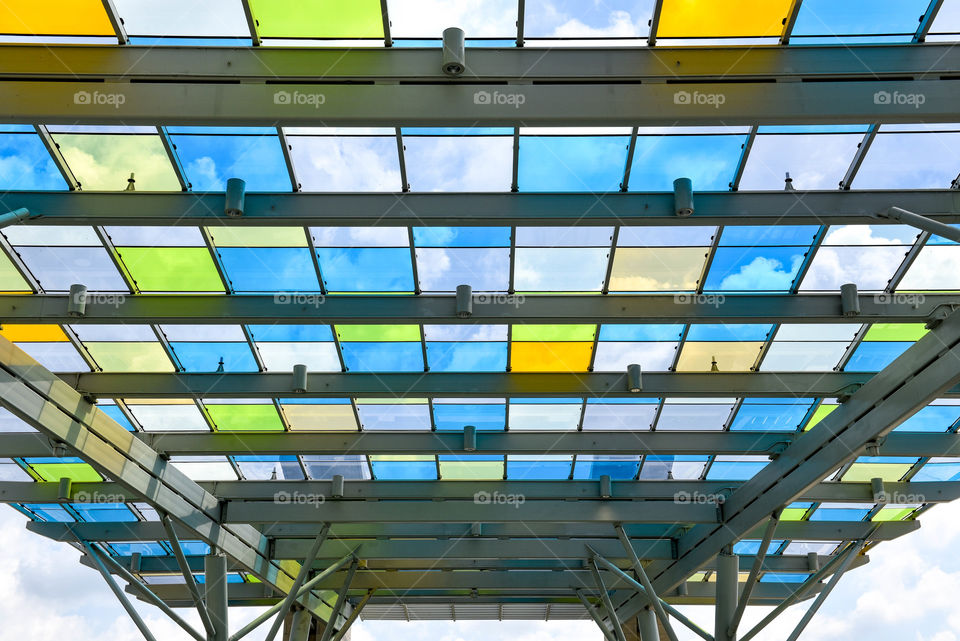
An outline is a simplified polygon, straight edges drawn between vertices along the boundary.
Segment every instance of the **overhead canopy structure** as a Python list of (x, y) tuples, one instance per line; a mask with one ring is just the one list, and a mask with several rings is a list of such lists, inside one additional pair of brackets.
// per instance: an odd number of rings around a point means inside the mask
[[(413, 1), (191, 1), (6, 1), (0, 17), (0, 433), (0, 499), (29, 517), (28, 530), (76, 546), (115, 588), (162, 608), (197, 607), (204, 623), (199, 641), (235, 641), (249, 629), (229, 629), (228, 605), (271, 606), (262, 620), (275, 636), (285, 615), (288, 639), (341, 639), (356, 619), (594, 619), (609, 640), (670, 638), (681, 624), (707, 639), (748, 641), (758, 630), (737, 630), (745, 605), (786, 606), (812, 598), (811, 616), (845, 570), (863, 565), (876, 544), (914, 532), (924, 511), (960, 496), (960, 181), (959, 9), (949, 1), (872, 2), (663, 0), (601, 10), (588, 3), (453, 2), (425, 23)], [(716, 628), (706, 633), (673, 606), (716, 604)], [(441, 29), (458, 23), (467, 32), (464, 51), (441, 47)], [(461, 56), (462, 75), (444, 73), (443, 56)], [(146, 639), (150, 632), (125, 600)]]

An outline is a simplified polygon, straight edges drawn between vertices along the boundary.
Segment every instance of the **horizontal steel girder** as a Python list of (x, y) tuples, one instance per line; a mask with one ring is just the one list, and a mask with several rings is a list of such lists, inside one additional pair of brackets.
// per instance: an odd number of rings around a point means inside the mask
[[(334, 498), (331, 481), (236, 481), (198, 482), (201, 487), (222, 501), (272, 500), (296, 502), (302, 497), (314, 497), (330, 504), (342, 502), (348, 506), (357, 500), (471, 500), (477, 497), (522, 496), (524, 501), (563, 500), (608, 501), (600, 496), (600, 482), (590, 480), (534, 481), (371, 481), (349, 480), (344, 482), (342, 497)], [(72, 483), (70, 497), (59, 497), (59, 484), (54, 482), (0, 482), (0, 503), (105, 503), (107, 496), (118, 502), (140, 501), (143, 497), (112, 482)], [(654, 480), (624, 481), (611, 481), (611, 497), (616, 500), (676, 500), (680, 502), (717, 502), (743, 485), (743, 481), (680, 481)], [(884, 496), (909, 498), (887, 498), (891, 503), (938, 503), (960, 499), (960, 481), (940, 482), (888, 482), (883, 484)], [(873, 502), (877, 500), (871, 482), (826, 482), (809, 487), (797, 500), (808, 502)]]
[[(656, 372), (643, 374), (643, 389), (637, 392), (629, 392), (625, 373), (341, 373), (313, 373), (308, 375), (307, 392), (294, 393), (291, 373), (83, 373), (60, 373), (59, 377), (82, 394), (107, 398), (285, 398), (294, 396), (306, 398), (432, 398), (535, 397), (645, 398), (760, 397), (828, 398), (851, 393), (874, 377), (868, 373), (830, 372), (803, 373), (789, 372), (770, 373), (766, 372)], [(952, 397), (960, 392), (951, 386), (940, 397)]]
[[(956, 88), (951, 80), (857, 80), (813, 82), (594, 84), (587, 87), (570, 84), (511, 86), (509, 93), (524, 97), (509, 104), (477, 100), (478, 95), (495, 95), (508, 89), (503, 85), (387, 84), (201, 84), (131, 83), (120, 87), (94, 82), (60, 81), (6, 81), (0, 119), (8, 123), (157, 125), (184, 126), (354, 126), (358, 127), (583, 126), (744, 126), (762, 122), (769, 125), (834, 124), (879, 121), (886, 123), (951, 122), (957, 121)], [(925, 102), (908, 107), (875, 101), (876, 94), (925, 95)], [(76, 95), (96, 96), (99, 92), (123, 96), (123, 101), (90, 100), (79, 109)], [(724, 96), (722, 100), (675, 102), (683, 96)], [(313, 100), (283, 100), (283, 96), (304, 95)]]
[[(773, 454), (803, 435), (795, 432), (711, 431), (532, 431), (478, 432), (475, 453), (496, 454), (651, 454), (670, 455)], [(367, 432), (292, 432), (246, 433), (211, 432), (195, 433), (152, 433), (138, 432), (134, 435), (156, 451), (169, 455), (244, 455), (253, 452), (264, 455), (333, 454), (466, 454), (463, 434), (456, 432), (405, 431), (401, 432)], [(878, 446), (879, 455), (913, 457), (960, 456), (960, 435), (953, 433), (900, 432), (888, 435)], [(0, 433), (0, 453), (7, 457), (44, 457), (56, 454), (50, 440), (43, 435), (28, 433)], [(349, 481), (346, 486), (353, 487), (354, 481)]]
[(443, 80), (445, 84), (469, 84), (486, 81), (532, 82), (550, 80), (565, 81), (707, 80), (721, 76), (728, 79), (753, 80), (788, 78), (796, 80), (921, 76), (936, 77), (960, 72), (960, 55), (950, 44), (927, 44), (920, 46), (889, 45), (785, 47), (722, 46), (718, 47), (594, 48), (587, 49), (539, 48), (534, 40), (524, 47), (470, 49), (466, 58), (467, 72), (457, 80), (441, 73), (439, 48), (332, 48), (168, 47), (72, 45), (0, 45), (0, 79), (119, 80), (197, 82), (214, 80), (279, 81), (359, 81), (410, 82)]
[(379, 296), (323, 295), (318, 292), (268, 295), (166, 295), (88, 294), (84, 316), (79, 317), (68, 312), (68, 295), (0, 295), (0, 317), (4, 322), (94, 324), (167, 323), (209, 324), (238, 323), (322, 324), (329, 323), (371, 324), (406, 322), (432, 324), (471, 324), (582, 323), (586, 317), (593, 323), (846, 323), (854, 325), (871, 322), (923, 322), (960, 305), (960, 296), (948, 294), (866, 294), (859, 296), (860, 315), (843, 315), (839, 294), (775, 295), (728, 294), (626, 295), (540, 295), (474, 294), (472, 315), (459, 319), (454, 295)]
[(164, 226), (204, 225), (247, 226), (279, 225), (302, 226), (422, 226), (503, 225), (550, 226), (631, 225), (646, 226), (751, 225), (895, 224), (892, 219), (875, 217), (877, 213), (896, 206), (947, 224), (960, 222), (960, 194), (957, 190), (867, 191), (778, 191), (758, 192), (696, 192), (696, 211), (689, 217), (676, 217), (673, 193), (393, 193), (387, 194), (247, 193), (242, 217), (225, 216), (224, 194), (124, 192), (10, 192), (5, 199), (10, 206), (27, 208), (34, 216), (29, 225), (131, 225)]

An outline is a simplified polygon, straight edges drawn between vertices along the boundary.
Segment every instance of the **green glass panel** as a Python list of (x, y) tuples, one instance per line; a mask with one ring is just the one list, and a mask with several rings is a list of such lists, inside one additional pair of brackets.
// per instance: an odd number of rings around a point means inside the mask
[(901, 521), (914, 512), (914, 508), (882, 508), (878, 513), (873, 516), (871, 520), (876, 522)]
[(336, 325), (337, 336), (342, 341), (368, 341), (372, 342), (417, 341), (421, 340), (419, 325)]
[(134, 174), (136, 191), (180, 191), (181, 187), (159, 136), (134, 134), (56, 134), (54, 138), (68, 165), (85, 191), (122, 191), (127, 189), (130, 173)]
[(892, 324), (878, 323), (872, 325), (868, 331), (864, 340), (869, 341), (916, 341), (923, 337), (928, 331), (923, 324)]
[(302, 227), (208, 227), (216, 247), (307, 247), (307, 237)]
[(445, 480), (502, 480), (504, 472), (504, 463), (499, 461), (470, 461), (466, 462), (454, 461), (440, 461), (440, 475)]
[(808, 430), (820, 422), (824, 418), (836, 409), (840, 405), (821, 404), (816, 410), (805, 427), (804, 426), (804, 431)]
[(150, 292), (178, 292), (203, 291), (224, 292), (223, 284), (208, 250), (204, 247), (166, 248), (140, 247), (118, 247), (118, 251), (141, 291)]
[(159, 342), (85, 342), (84, 346), (100, 367), (107, 372), (174, 372), (174, 366)]
[(801, 521), (806, 513), (807, 509), (793, 508), (786, 508), (781, 512), (780, 520), (785, 521)]
[(272, 431), (283, 430), (283, 425), (277, 412), (273, 405), (219, 405), (209, 404), (205, 406), (219, 431)]
[(874, 478), (880, 478), (886, 482), (897, 482), (913, 467), (909, 464), (892, 464), (854, 463), (850, 468), (842, 477), (842, 481), (847, 482), (869, 482)]
[(595, 335), (596, 325), (514, 325), (511, 336), (513, 341), (592, 341)]
[(31, 291), (25, 280), (20, 274), (6, 255), (0, 252), (0, 292), (12, 292)]
[(30, 467), (39, 475), (42, 480), (54, 482), (58, 481), (62, 478), (69, 478), (75, 482), (96, 482), (104, 480), (90, 465), (83, 463), (45, 463), (43, 464), (34, 464)]
[(257, 31), (263, 38), (380, 38), (384, 37), (380, 0), (249, 0), (251, 10), (257, 22)]

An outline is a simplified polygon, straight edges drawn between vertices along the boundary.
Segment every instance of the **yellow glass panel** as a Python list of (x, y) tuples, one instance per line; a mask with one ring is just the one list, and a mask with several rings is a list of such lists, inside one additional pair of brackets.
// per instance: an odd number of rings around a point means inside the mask
[(440, 461), (440, 475), (445, 480), (502, 480), (504, 471), (504, 463), (500, 461)]
[(208, 227), (216, 246), (221, 247), (306, 247), (308, 242), (303, 227)]
[(874, 515), (871, 520), (875, 522), (900, 521), (904, 519), (914, 512), (914, 508), (883, 508)]
[(718, 370), (722, 372), (738, 372), (749, 371), (753, 365), (763, 345), (762, 341), (750, 341), (748, 342), (688, 342), (684, 344), (677, 366), (677, 371), (711, 371), (712, 361), (716, 360)]
[(20, 274), (6, 255), (0, 252), (0, 293), (13, 292), (28, 292), (32, 291), (22, 275)]
[(663, 0), (661, 16), (656, 35), (661, 38), (705, 38), (778, 36), (782, 33), (784, 21), (794, 0)]
[(801, 521), (808, 510), (800, 508), (786, 508), (781, 512), (780, 520), (785, 521)]
[(100, 367), (107, 372), (174, 372), (174, 367), (160, 343), (88, 342), (84, 345)]
[(0, 330), (0, 335), (14, 342), (63, 342), (69, 340), (59, 325), (52, 324), (42, 325), (24, 325), (4, 324)]
[(105, 134), (58, 134), (54, 137), (67, 163), (84, 190), (121, 191), (126, 190), (131, 172), (135, 175), (135, 190), (140, 191), (180, 191), (180, 185), (159, 136), (136, 134), (125, 135)]
[(706, 577), (706, 572), (698, 572), (691, 575), (687, 582), (703, 582)]
[(3, 0), (0, 4), (0, 33), (27, 35), (75, 35), (110, 36), (115, 34), (101, 0)]
[(611, 291), (672, 291), (695, 290), (706, 259), (707, 248), (692, 247), (690, 248), (618, 248), (615, 253), (610, 285)]
[(352, 406), (348, 404), (317, 405), (313, 404), (283, 404), (282, 407), (284, 415), (291, 430), (353, 431), (358, 429), (354, 412)]
[(845, 482), (870, 482), (872, 478), (880, 478), (884, 481), (891, 482), (899, 481), (913, 466), (909, 464), (892, 464), (854, 463), (844, 475), (841, 480)]
[(515, 372), (583, 372), (587, 371), (592, 350), (594, 344), (587, 342), (514, 342), (511, 349), (511, 369)]
[(808, 423), (804, 428), (805, 432), (820, 422), (824, 418), (840, 406), (839, 405), (833, 404), (821, 404), (815, 411)]

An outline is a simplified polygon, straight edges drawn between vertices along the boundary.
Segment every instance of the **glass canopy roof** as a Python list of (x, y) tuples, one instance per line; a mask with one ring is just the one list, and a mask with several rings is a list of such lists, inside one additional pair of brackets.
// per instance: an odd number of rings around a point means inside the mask
[[(442, 30), (452, 25), (464, 28), (470, 46), (515, 46), (519, 38), (528, 46), (548, 45), (562, 39), (564, 46), (645, 43), (650, 34), (655, 2), (651, 0), (616, 0), (599, 4), (573, 1), (453, 0), (440, 4), (426, 16), (417, 1), (405, 0), (248, 0), (250, 18), (248, 22), (241, 0), (209, 0), (201, 4), (179, 0), (114, 0), (115, 9), (132, 44), (171, 45), (181, 44), (236, 45), (250, 44), (254, 36), (268, 45), (318, 45), (385, 46), (385, 25), (395, 46), (438, 46)], [(794, 22), (790, 23), (792, 0), (663, 0), (654, 35), (665, 45), (777, 42), (792, 23), (791, 45), (910, 42), (929, 4), (928, 0), (851, 0), (841, 3), (819, 0), (804, 0)], [(21, 42), (109, 42), (115, 31), (100, 0), (7, 0), (0, 9), (0, 39)], [(946, 0), (931, 28), (930, 40), (955, 40), (960, 33), (960, 11), (955, 0)]]

